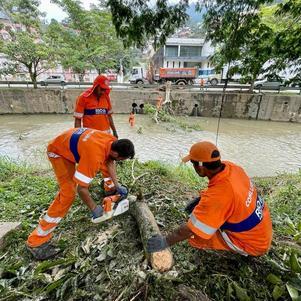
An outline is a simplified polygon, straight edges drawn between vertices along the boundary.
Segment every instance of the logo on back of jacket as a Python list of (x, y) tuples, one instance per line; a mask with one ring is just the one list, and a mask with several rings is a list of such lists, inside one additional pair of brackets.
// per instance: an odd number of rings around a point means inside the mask
[(107, 109), (101, 108), (96, 108), (95, 110), (95, 114), (98, 115), (102, 115), (107, 114)]

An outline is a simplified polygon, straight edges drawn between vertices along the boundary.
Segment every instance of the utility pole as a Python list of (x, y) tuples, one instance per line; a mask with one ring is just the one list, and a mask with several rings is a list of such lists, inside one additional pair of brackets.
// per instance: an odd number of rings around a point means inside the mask
[(123, 78), (124, 74), (122, 62), (122, 59), (120, 59), (120, 66), (119, 71), (117, 76), (118, 78), (118, 83), (123, 83)]

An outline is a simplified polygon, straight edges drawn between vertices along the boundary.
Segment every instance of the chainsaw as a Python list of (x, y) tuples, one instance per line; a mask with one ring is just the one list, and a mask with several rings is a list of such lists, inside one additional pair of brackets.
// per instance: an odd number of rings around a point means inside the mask
[(116, 195), (106, 196), (103, 200), (102, 206), (104, 211), (103, 215), (98, 218), (92, 219), (93, 224), (94, 223), (100, 223), (112, 218), (112, 217), (120, 215), (129, 210), (129, 201), (126, 196), (122, 196), (118, 194), (114, 194)]

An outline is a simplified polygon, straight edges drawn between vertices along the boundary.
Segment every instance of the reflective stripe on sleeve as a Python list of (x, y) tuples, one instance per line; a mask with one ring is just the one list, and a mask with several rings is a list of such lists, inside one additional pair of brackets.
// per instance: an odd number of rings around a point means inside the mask
[(211, 235), (215, 233), (217, 229), (209, 226), (204, 223), (203, 223), (196, 218), (194, 214), (191, 214), (190, 219), (190, 220), (194, 227), (208, 235)]
[(50, 223), (54, 223), (58, 224), (61, 220), (63, 218), (59, 217), (55, 217), (57, 218), (51, 217), (47, 214), (44, 214), (46, 215), (42, 218), (47, 222)]
[(82, 113), (74, 112), (74, 117), (78, 118), (82, 118), (84, 114)]
[(248, 254), (244, 251), (235, 245), (230, 239), (226, 232), (220, 230), (221, 235), (225, 242), (229, 247), (229, 248), (237, 253), (242, 254), (240, 255), (248, 256)]
[(40, 226), (40, 224), (37, 228), (37, 232), (39, 236), (44, 236), (42, 237), (46, 236), (52, 232), (56, 227), (55, 225), (53, 228), (52, 228), (48, 230), (46, 230), (44, 231)]
[(48, 157), (51, 158), (59, 158), (60, 156), (52, 152), (47, 152)]
[(77, 171), (76, 171), (74, 175), (75, 178), (84, 183), (88, 184), (94, 179), (89, 177), (88, 177), (81, 173)]

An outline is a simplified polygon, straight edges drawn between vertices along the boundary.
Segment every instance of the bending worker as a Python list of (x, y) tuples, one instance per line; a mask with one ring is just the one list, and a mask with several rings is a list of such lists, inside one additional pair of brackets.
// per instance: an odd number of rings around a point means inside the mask
[(191, 161), (196, 172), (201, 177), (207, 177), (209, 180), (208, 188), (202, 191), (199, 198), (190, 203), (186, 208), (190, 215), (188, 222), (182, 225), (177, 229), (166, 236), (155, 235), (148, 240), (148, 252), (153, 252), (160, 251), (181, 241), (188, 239), (191, 246), (201, 249), (228, 250), (243, 255), (259, 256), (265, 254), (270, 248), (272, 237), (272, 224), (268, 207), (264, 201), (257, 193), (256, 188), (242, 168), (228, 161), (221, 161), (220, 153), (216, 146), (209, 142), (203, 141), (195, 144), (191, 147), (190, 152), (187, 156), (183, 158), (183, 162)]
[(93, 220), (99, 218), (103, 213), (102, 206), (95, 203), (90, 194), (88, 189), (89, 185), (98, 172), (102, 173), (103, 177), (111, 177), (111, 182), (110, 189), (115, 191), (122, 196), (127, 195), (127, 189), (123, 186), (119, 185), (116, 174), (115, 161), (119, 161), (134, 157), (134, 146), (130, 140), (126, 139), (117, 140), (114, 136), (96, 130), (83, 128), (73, 128), (63, 133), (50, 142), (47, 149), (47, 154), (51, 163), (59, 185), (59, 191), (55, 198), (48, 209), (46, 214), (41, 218), (37, 227), (29, 236), (27, 242), (27, 247), (36, 259), (43, 260), (52, 257), (59, 252), (50, 242), (53, 230), (57, 227), (62, 218), (65, 216), (75, 200), (77, 185), (77, 191), (81, 199), (91, 211)]
[(114, 123), (112, 116), (113, 113), (109, 93), (110, 95), (110, 91), (109, 82), (106, 76), (102, 75), (98, 75), (94, 81), (93, 86), (82, 93), (78, 98), (76, 102), (74, 115), (75, 119), (74, 127), (77, 128), (83, 127), (96, 129), (106, 133), (111, 133), (112, 128), (113, 135), (118, 139), (118, 135)]

